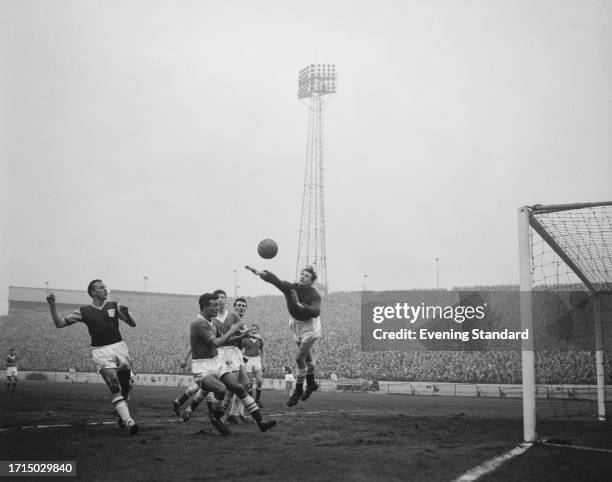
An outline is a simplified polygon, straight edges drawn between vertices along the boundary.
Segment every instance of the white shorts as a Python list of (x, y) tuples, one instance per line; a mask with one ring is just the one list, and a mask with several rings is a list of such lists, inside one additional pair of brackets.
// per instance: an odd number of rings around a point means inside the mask
[(212, 358), (200, 359), (192, 359), (192, 374), (196, 383), (200, 381), (205, 377), (209, 375), (220, 379), (225, 374), (230, 372), (226, 364), (222, 359), (220, 354)]
[(230, 372), (234, 372), (239, 370), (241, 365), (244, 365), (242, 353), (238, 347), (232, 346), (227, 346), (223, 347), (219, 347), (218, 350), (220, 358), (225, 362)]
[(304, 321), (291, 319), (289, 325), (289, 326), (293, 333), (295, 341), (299, 343), (310, 341), (314, 341), (321, 337), (321, 325), (320, 318), (319, 317)]
[(113, 344), (100, 347), (93, 348), (92, 353), (93, 360), (97, 367), (98, 372), (105, 368), (126, 369), (131, 369), (131, 362), (128, 347), (125, 342), (121, 341)]
[(246, 360), (247, 358), (246, 367), (247, 373), (255, 372), (258, 371), (262, 371), (262, 367), (261, 358), (260, 356), (255, 356), (253, 357), (249, 356), (245, 356)]
[(11, 366), (6, 368), (6, 376), (9, 377), (13, 377), (17, 378), (18, 372), (17, 367), (15, 366)]

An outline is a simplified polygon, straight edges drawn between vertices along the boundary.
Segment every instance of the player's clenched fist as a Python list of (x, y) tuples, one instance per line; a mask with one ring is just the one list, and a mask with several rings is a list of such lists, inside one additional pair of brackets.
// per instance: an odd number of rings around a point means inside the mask
[(46, 298), (47, 302), (50, 304), (54, 304), (55, 302), (55, 297), (54, 293), (49, 293)]

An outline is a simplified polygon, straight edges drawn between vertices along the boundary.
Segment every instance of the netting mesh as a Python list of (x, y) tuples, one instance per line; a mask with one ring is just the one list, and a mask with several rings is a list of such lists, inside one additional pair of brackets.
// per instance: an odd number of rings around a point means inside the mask
[(532, 232), (532, 280), (534, 287), (545, 286), (582, 285), (585, 280), (590, 284), (589, 289), (593, 288), (597, 291), (612, 291), (612, 204), (593, 207), (547, 212), (538, 212), (536, 208), (531, 217), (540, 225), (566, 256), (565, 261), (553, 250), (548, 241)]
[[(531, 215), (531, 278), (533, 289), (533, 312), (536, 388), (538, 417), (591, 417), (597, 412), (595, 337), (595, 294), (603, 298), (603, 337), (605, 381), (612, 384), (612, 320), (610, 310), (610, 296), (604, 293), (612, 292), (612, 204), (574, 209), (533, 208)], [(605, 397), (609, 400), (612, 392)]]

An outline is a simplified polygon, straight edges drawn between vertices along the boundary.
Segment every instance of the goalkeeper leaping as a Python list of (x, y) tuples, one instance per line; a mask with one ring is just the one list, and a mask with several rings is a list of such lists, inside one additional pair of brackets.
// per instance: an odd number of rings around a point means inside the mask
[[(309, 266), (301, 271), (298, 284), (280, 280), (277, 276), (266, 270), (260, 271), (246, 265), (247, 269), (278, 288), (285, 296), (289, 313), (291, 317), (289, 326), (293, 333), (298, 346), (295, 358), (297, 366), (296, 386), (287, 403), (289, 407), (296, 405), (299, 400), (306, 401), (319, 387), (315, 380), (315, 364), (311, 352), (313, 346), (316, 340), (320, 338), (321, 334), (320, 312), (321, 296), (313, 286), (317, 276), (313, 268)], [(306, 379), (306, 391), (303, 386), (304, 379)]]

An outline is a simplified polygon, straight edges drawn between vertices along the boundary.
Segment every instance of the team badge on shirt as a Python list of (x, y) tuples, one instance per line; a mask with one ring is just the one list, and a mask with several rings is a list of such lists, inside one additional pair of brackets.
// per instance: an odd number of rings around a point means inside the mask
[(115, 309), (113, 308), (107, 310), (109, 317), (113, 318), (115, 315)]

